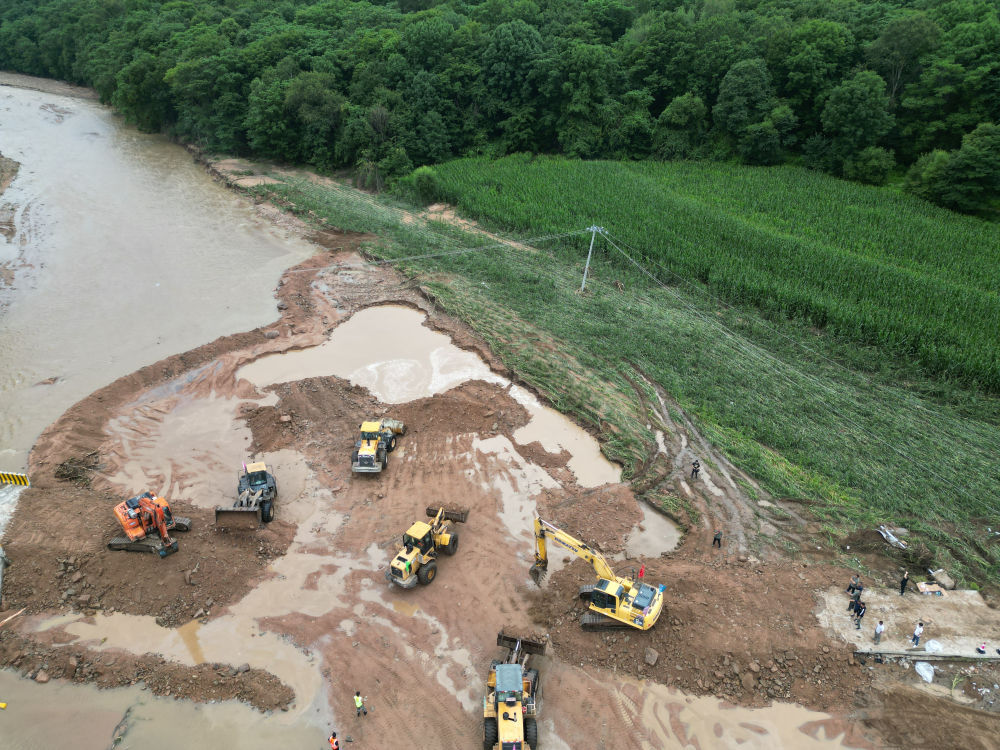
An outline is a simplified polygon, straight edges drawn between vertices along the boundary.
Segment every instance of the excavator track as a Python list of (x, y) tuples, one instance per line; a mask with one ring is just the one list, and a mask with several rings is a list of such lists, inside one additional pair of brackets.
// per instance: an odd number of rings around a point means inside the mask
[(636, 629), (628, 624), (595, 612), (589, 611), (581, 616), (580, 623), (584, 631), (633, 630)]
[(178, 545), (175, 540), (171, 546), (167, 547), (158, 539), (153, 539), (148, 537), (134, 541), (124, 534), (113, 538), (108, 544), (108, 548), (112, 550), (120, 550), (144, 552), (151, 552), (157, 554), (162, 558), (177, 551)]
[(173, 530), (185, 532), (190, 530), (191, 526), (191, 519), (186, 517), (173, 516), (173, 526), (171, 526), (169, 530), (173, 531)]

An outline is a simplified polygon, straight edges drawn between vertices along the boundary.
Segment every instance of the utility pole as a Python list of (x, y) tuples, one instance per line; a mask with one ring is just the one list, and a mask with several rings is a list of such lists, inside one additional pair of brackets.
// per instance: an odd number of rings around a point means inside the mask
[(591, 231), (592, 235), (584, 272), (583, 279), (581, 286), (580, 292), (584, 291), (590, 264), (593, 248), (597, 233), (604, 233), (604, 228), (595, 225), (588, 228), (587, 231)]

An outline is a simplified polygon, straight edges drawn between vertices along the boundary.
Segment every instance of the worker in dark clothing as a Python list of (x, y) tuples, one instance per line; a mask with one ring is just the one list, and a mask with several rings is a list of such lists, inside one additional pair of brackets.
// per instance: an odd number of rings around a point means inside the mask
[(692, 462), (691, 479), (697, 479), (699, 474), (700, 468), (700, 462), (696, 459)]
[(855, 623), (856, 629), (861, 629), (861, 621), (866, 611), (866, 604), (860, 600), (855, 607)]
[(903, 576), (900, 582), (900, 596), (904, 595), (909, 581), (909, 575), (908, 571), (905, 571)]
[(859, 584), (854, 590), (853, 594), (851, 595), (851, 599), (848, 606), (848, 612), (856, 611), (857, 604), (860, 600), (860, 597), (865, 587)]
[(713, 539), (712, 546), (721, 548), (721, 544), (722, 534), (721, 530), (716, 530)]

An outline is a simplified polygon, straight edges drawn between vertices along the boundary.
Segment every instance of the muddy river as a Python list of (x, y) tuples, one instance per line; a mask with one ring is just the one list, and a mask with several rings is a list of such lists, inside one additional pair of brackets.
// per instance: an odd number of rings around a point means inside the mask
[[(109, 436), (119, 436), (122, 462), (106, 480), (118, 487), (148, 486), (206, 507), (225, 502), (250, 429), (238, 416), (241, 403), (274, 404), (273, 384), (332, 374), (366, 389), (383, 404), (402, 404), (440, 394), (471, 380), (481, 380), (524, 408), (530, 420), (511, 435), (451, 434), (437, 442), (415, 430), (396, 452), (386, 486), (404, 488), (391, 497), (407, 497), (420, 489), (419, 473), (435, 468), (416, 507), (437, 498), (436, 482), (473, 504), (476, 521), (463, 530), (463, 569), (497, 571), (471, 587), (456, 564), (417, 597), (404, 595), (381, 580), (391, 545), (387, 528), (405, 528), (412, 511), (385, 501), (377, 514), (367, 511), (374, 492), (344, 475), (334, 487), (316, 477), (301, 453), (285, 449), (265, 456), (282, 478), (281, 516), (298, 529), (286, 556), (272, 562), (262, 583), (218, 617), (162, 629), (151, 616), (69, 614), (24, 618), (21, 629), (60, 634), (59, 643), (101, 650), (132, 650), (135, 643), (180, 664), (243, 662), (270, 670), (296, 691), (288, 711), (267, 716), (238, 703), (198, 704), (154, 697), (140, 686), (102, 691), (57, 680), (43, 686), (0, 670), (0, 734), (3, 749), (26, 750), (72, 745), (77, 748), (321, 747), (330, 725), (353, 727), (360, 748), (407, 743), (413, 694), (427, 701), (418, 726), (433, 727), (441, 750), (478, 745), (483, 667), (490, 657), (482, 636), (508, 622), (528, 627), (526, 607), (516, 587), (525, 585), (537, 496), (569, 482), (585, 489), (619, 482), (619, 468), (604, 459), (594, 438), (424, 324), (424, 314), (409, 308), (387, 305), (359, 311), (335, 328), (325, 344), (261, 358), (231, 373), (258, 395), (236, 398), (181, 383), (170, 399), (154, 390), (142, 397), (157, 418), (108, 424)], [(13, 280), (0, 293), (0, 469), (24, 470), (28, 450), (42, 429), (87, 393), (164, 356), (276, 320), (274, 290), (282, 270), (311, 254), (310, 246), (260, 220), (250, 207), (211, 181), (183, 150), (157, 138), (135, 134), (94, 102), (0, 86), (0, 152), (23, 166), (1, 201), (14, 229), (0, 249), (0, 278)], [(575, 718), (630, 735), (629, 748), (722, 747), (801, 748), (842, 746), (840, 729), (825, 716), (786, 704), (754, 711), (546, 658), (547, 710), (541, 725), (547, 749), (581, 746)], [(668, 522), (643, 510), (627, 541), (627, 555), (655, 557), (677, 544), (678, 534)], [(370, 724), (354, 722), (345, 676), (365, 684), (384, 680)], [(545, 452), (569, 454), (563, 480), (526, 458), (521, 447), (538, 444)], [(364, 326), (384, 330), (377, 351), (365, 349)], [(0, 502), (9, 511), (17, 497), (8, 490)], [(609, 707), (596, 719), (580, 706)]]
[(0, 199), (0, 216), (10, 223), (0, 243), (0, 470), (24, 471), (27, 452), (42, 429), (83, 396), (140, 367), (231, 333), (250, 329), (276, 320), (274, 289), (283, 270), (311, 254), (309, 246), (260, 219), (249, 204), (215, 183), (185, 150), (158, 137), (137, 133), (96, 102), (0, 85), (0, 153), (20, 163), (19, 175)]

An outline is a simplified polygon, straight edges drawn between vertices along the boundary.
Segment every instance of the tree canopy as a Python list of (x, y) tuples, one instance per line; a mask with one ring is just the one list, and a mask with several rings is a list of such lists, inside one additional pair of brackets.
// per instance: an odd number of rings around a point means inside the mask
[(384, 181), (407, 169), (465, 155), (528, 152), (615, 159), (735, 159), (758, 165), (798, 161), (852, 179), (880, 182), (895, 169), (908, 174), (905, 185), (922, 196), (961, 211), (994, 213), (1000, 196), (987, 170), (1000, 116), (1000, 0), (805, 0), (280, 0), (0, 0), (0, 68), (88, 85), (143, 131), (164, 131), (214, 150), (280, 159), (324, 169), (355, 168)]

